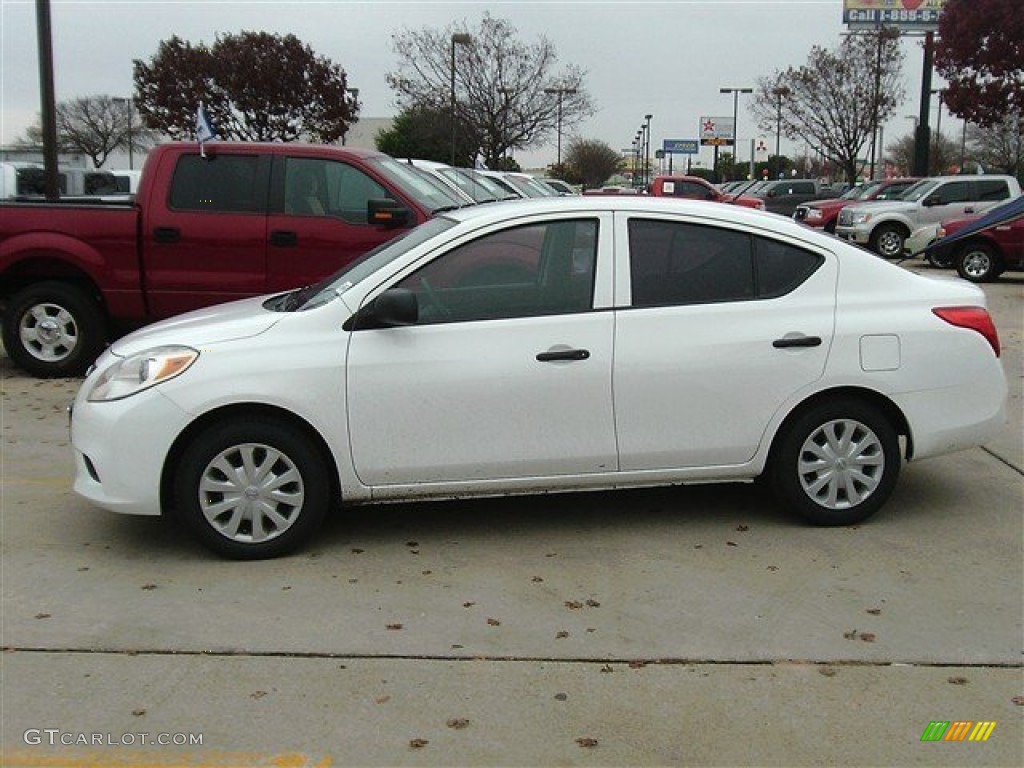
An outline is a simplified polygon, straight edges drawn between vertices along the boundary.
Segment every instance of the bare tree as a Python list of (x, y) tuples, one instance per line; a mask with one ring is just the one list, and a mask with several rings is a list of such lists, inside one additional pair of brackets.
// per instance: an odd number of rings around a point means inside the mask
[(970, 157), (989, 169), (1015, 175), (1024, 182), (1024, 117), (1018, 114), (1005, 114), (1002, 120), (987, 127), (970, 124), (967, 131), (968, 149)]
[[(130, 102), (103, 94), (60, 102), (56, 107), (56, 119), (59, 148), (66, 151), (79, 152), (89, 157), (97, 169), (103, 165), (111, 153), (119, 149), (128, 149), (130, 144), (141, 148), (151, 141), (151, 132), (139, 123)], [(42, 144), (42, 131), (40, 121), (27, 128), (24, 143), (37, 146)]]
[(817, 46), (812, 49), (805, 66), (778, 71), (771, 76), (759, 78), (751, 108), (763, 130), (774, 133), (778, 130), (789, 139), (805, 141), (842, 168), (848, 181), (855, 181), (859, 168), (858, 158), (874, 131), (876, 120), (880, 123), (891, 117), (904, 98), (901, 82), (903, 55), (897, 39), (883, 34), (848, 35), (834, 52)]
[[(564, 135), (595, 111), (584, 85), (584, 72), (571, 64), (559, 72), (555, 46), (543, 36), (532, 45), (519, 41), (516, 29), (507, 21), (485, 14), (478, 28), (452, 24), (442, 29), (401, 30), (393, 35), (392, 46), (399, 59), (399, 71), (388, 73), (387, 80), (402, 108), (420, 107), (451, 112), (452, 77), (455, 81), (456, 120), (464, 124), (465, 135), (471, 136), (489, 167), (497, 167), (508, 150), (519, 149), (554, 138), (560, 126)], [(462, 164), (471, 158), (457, 158)]]
[[(930, 140), (929, 163), (929, 175), (942, 175), (955, 172), (955, 168), (960, 165), (960, 144), (943, 134), (933, 133)], [(915, 135), (911, 133), (905, 136), (898, 138), (888, 145), (887, 150), (886, 162), (891, 163), (902, 174), (909, 174), (914, 165), (915, 153)]]

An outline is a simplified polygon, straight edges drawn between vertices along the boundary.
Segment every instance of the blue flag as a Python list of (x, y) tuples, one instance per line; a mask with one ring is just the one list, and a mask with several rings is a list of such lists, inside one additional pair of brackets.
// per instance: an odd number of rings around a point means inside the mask
[(214, 140), (217, 138), (215, 129), (205, 108), (201, 101), (197, 110), (196, 117), (195, 131), (197, 140), (200, 146), (200, 151), (203, 155), (203, 146), (204, 142)]

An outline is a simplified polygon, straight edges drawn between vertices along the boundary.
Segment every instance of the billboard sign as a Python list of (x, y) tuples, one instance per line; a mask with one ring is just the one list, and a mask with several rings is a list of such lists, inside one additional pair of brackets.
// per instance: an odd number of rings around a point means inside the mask
[(667, 154), (699, 154), (699, 141), (696, 139), (665, 139), (663, 142), (663, 151)]
[(869, 30), (884, 26), (906, 31), (928, 32), (936, 30), (945, 0), (843, 0), (843, 22), (852, 30)]
[(700, 117), (700, 143), (704, 146), (733, 146), (735, 133), (735, 124), (732, 117)]

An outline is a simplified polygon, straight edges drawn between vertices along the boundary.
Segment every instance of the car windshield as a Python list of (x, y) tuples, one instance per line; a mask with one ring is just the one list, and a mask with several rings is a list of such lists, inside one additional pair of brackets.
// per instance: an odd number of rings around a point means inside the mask
[(843, 194), (839, 199), (850, 200), (857, 200), (862, 199), (879, 186), (881, 182), (877, 181), (872, 181), (852, 188)]
[(287, 311), (312, 309), (327, 303), (339, 295), (358, 284), (379, 269), (413, 248), (454, 226), (456, 222), (443, 217), (436, 217), (417, 227), (404, 232), (387, 242), (368, 252), (329, 277), (320, 282), (285, 295), (281, 308)]
[(460, 198), (455, 191), (445, 188), (442, 184), (433, 182), (407, 164), (401, 163), (389, 157), (377, 157), (369, 161), (379, 172), (426, 209), (434, 213), (464, 206), (466, 202)]
[(908, 188), (900, 195), (899, 199), (903, 201), (908, 201), (915, 202), (925, 197), (937, 186), (938, 182), (926, 179), (918, 182)]
[(507, 196), (506, 192), (487, 178), (469, 169), (448, 167), (439, 169), (439, 173), (450, 180), (466, 193), (478, 202), (491, 202), (503, 199)]

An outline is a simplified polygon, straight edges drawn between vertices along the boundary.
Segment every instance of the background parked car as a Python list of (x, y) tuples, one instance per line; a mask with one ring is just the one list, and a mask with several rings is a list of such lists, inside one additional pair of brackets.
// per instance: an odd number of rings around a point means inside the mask
[(566, 182), (564, 180), (552, 178), (542, 178), (538, 180), (549, 187), (557, 193), (561, 195), (574, 195), (579, 194), (579, 190)]
[(811, 179), (790, 179), (764, 182), (756, 191), (746, 193), (761, 198), (764, 202), (766, 210), (786, 216), (792, 216), (797, 206), (807, 201), (814, 200), (824, 197), (826, 193), (825, 189), (818, 181)]
[(764, 201), (757, 197), (742, 194), (726, 193), (702, 178), (694, 176), (668, 176), (660, 175), (655, 177), (649, 186), (648, 193), (656, 197), (669, 197), (711, 201), (734, 204), (745, 207), (761, 210), (765, 209)]
[(873, 180), (849, 189), (838, 197), (822, 199), (803, 203), (797, 206), (793, 214), (794, 220), (811, 227), (818, 228), (834, 234), (840, 211), (848, 205), (876, 200), (885, 200), (898, 199), (900, 194), (919, 180), (918, 176), (901, 178)]
[[(1007, 270), (1024, 270), (1024, 216), (983, 229), (958, 239), (944, 247), (942, 241), (976, 223), (982, 217), (978, 215), (943, 221), (938, 229), (935, 243), (928, 251), (929, 260), (944, 266), (954, 266), (961, 277), (972, 282), (980, 283), (994, 280)], [(985, 215), (999, 215), (999, 208), (988, 211)]]
[(979, 176), (948, 176), (923, 179), (903, 192), (899, 200), (848, 206), (841, 210), (835, 232), (840, 238), (864, 245), (886, 258), (898, 258), (903, 255), (905, 240), (918, 229), (928, 224), (936, 224), (944, 220), (977, 212), (980, 205), (1014, 198), (1021, 195), (1020, 183), (1014, 177), (1002, 175), (983, 175)]

